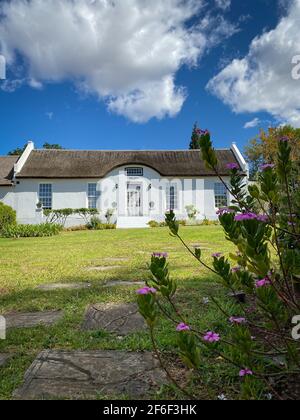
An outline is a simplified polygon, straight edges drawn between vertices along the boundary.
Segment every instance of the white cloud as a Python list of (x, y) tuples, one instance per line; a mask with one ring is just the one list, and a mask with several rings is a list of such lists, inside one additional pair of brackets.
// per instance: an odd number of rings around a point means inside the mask
[(37, 80), (36, 80), (33, 78), (32, 78), (28, 80), (28, 85), (34, 89), (35, 89), (39, 90), (43, 88), (43, 84)]
[(262, 111), (268, 112), (281, 123), (285, 121), (300, 128), (300, 82), (292, 79), (292, 57), (300, 53), (299, 23), (300, 19), (300, 0), (293, 0), (285, 16), (281, 18), (276, 28), (256, 38), (252, 41), (248, 55), (242, 59), (235, 59), (208, 83), (208, 89), (216, 95), (233, 109), (236, 113), (249, 112), (256, 113)]
[(231, 0), (215, 0), (217, 7), (218, 7), (224, 10), (228, 10), (230, 8), (231, 4)]
[(47, 118), (51, 121), (52, 120), (54, 116), (54, 112), (46, 112), (45, 114)]
[(254, 119), (246, 123), (244, 126), (245, 129), (248, 129), (257, 127), (260, 123), (261, 122), (259, 118), (254, 118)]
[(181, 109), (186, 97), (185, 89), (176, 85), (176, 74), (184, 66), (196, 66), (205, 52), (220, 41), (234, 33), (235, 28), (223, 18), (204, 11), (205, 0), (22, 0), (6, 1), (1, 1), (0, 12), (0, 40), (1, 50), (11, 65), (16, 62), (17, 53), (21, 55), (29, 71), (25, 78), (32, 87), (40, 89), (43, 83), (71, 80), (81, 89), (88, 93), (95, 94), (106, 103), (110, 111), (123, 115), (136, 122), (144, 122), (154, 117), (160, 118), (176, 115)]
[(0, 87), (2, 91), (6, 92), (7, 93), (12, 93), (14, 92), (21, 87), (24, 83), (24, 79), (5, 79), (3, 82), (1, 81)]

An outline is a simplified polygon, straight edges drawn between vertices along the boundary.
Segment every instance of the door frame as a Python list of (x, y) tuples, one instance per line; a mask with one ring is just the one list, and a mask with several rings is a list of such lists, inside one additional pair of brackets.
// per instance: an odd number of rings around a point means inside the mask
[[(143, 184), (142, 182), (128, 181), (127, 184), (126, 195), (127, 195), (126, 199), (127, 207), (127, 216), (130, 217), (142, 217), (143, 215)], [(136, 212), (139, 214), (130, 214), (129, 201), (128, 197), (129, 199), (128, 193), (129, 195), (130, 186), (140, 187), (139, 188), (139, 203), (140, 201), (139, 211)], [(138, 205), (137, 208), (138, 210)]]

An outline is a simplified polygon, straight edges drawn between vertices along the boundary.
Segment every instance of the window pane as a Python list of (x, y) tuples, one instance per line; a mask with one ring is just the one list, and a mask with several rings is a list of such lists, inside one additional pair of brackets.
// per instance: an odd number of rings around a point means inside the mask
[(167, 206), (168, 210), (175, 210), (178, 208), (177, 189), (177, 185), (169, 185), (171, 186), (167, 187)]
[(97, 184), (89, 184), (88, 187), (88, 196), (91, 197), (95, 197), (97, 192)]
[(92, 184), (88, 184), (88, 208), (91, 209), (96, 209), (97, 207), (97, 184), (95, 183), (90, 183)]
[(128, 176), (143, 176), (143, 168), (126, 168), (127, 177)]
[(222, 183), (216, 183), (214, 187), (215, 195), (215, 207), (218, 208), (222, 208), (227, 206), (228, 204), (228, 196), (227, 191), (225, 187)]
[(39, 189), (39, 201), (44, 209), (52, 209), (52, 184), (40, 184)]
[(95, 198), (89, 197), (88, 200), (88, 205), (89, 209), (96, 209), (97, 207), (97, 199)]

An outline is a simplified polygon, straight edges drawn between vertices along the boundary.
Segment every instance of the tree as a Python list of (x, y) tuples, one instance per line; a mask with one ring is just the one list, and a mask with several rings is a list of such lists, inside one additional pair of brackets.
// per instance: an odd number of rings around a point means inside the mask
[[(51, 144), (46, 142), (46, 143), (43, 144), (43, 149), (50, 150), (62, 150), (64, 149), (61, 145), (57, 144)], [(26, 144), (23, 148), (17, 148), (8, 152), (8, 156), (21, 156), (26, 148)]]
[(276, 157), (278, 154), (278, 147), (280, 139), (287, 137), (292, 150), (291, 155), (292, 162), (300, 162), (300, 129), (292, 128), (294, 127), (288, 125), (286, 126), (274, 128), (275, 127), (269, 128), (267, 132), (263, 130), (253, 139), (249, 143), (249, 144), (245, 149), (245, 155), (247, 160), (250, 165), (250, 176), (255, 179), (259, 171), (259, 167), (266, 162), (271, 163), (276, 163)]
[(8, 156), (21, 156), (23, 153), (26, 147), (25, 145), (23, 148), (17, 148), (8, 152)]
[(200, 147), (202, 135), (203, 136), (209, 134), (208, 130), (203, 130), (199, 128), (197, 122), (194, 125), (192, 135), (190, 144), (189, 149), (192, 150), (200, 150), (201, 146)]
[(61, 145), (57, 144), (51, 144), (47, 142), (45, 144), (44, 142), (43, 148), (49, 150), (62, 150), (64, 149)]
[(193, 128), (190, 145), (189, 147), (191, 151), (192, 150), (200, 149), (199, 129), (199, 128), (196, 122)]

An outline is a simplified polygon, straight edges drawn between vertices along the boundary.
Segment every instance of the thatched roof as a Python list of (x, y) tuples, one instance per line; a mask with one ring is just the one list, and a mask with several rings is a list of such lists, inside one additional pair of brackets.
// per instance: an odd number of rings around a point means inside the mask
[[(55, 150), (33, 150), (17, 178), (63, 178), (67, 179), (74, 178), (103, 178), (111, 171), (116, 168), (126, 165), (144, 165), (154, 169), (162, 176), (166, 176), (179, 177), (184, 176), (188, 177), (209, 176), (215, 175), (211, 170), (207, 169), (199, 151), (89, 151)], [(226, 164), (234, 162), (238, 163), (232, 150), (218, 150), (217, 154), (219, 161), (219, 170), (221, 175), (225, 176), (229, 174)]]
[(18, 161), (19, 157), (20, 156), (9, 156), (1, 157), (0, 155), (0, 186), (8, 186), (12, 185), (12, 183), (14, 164)]

